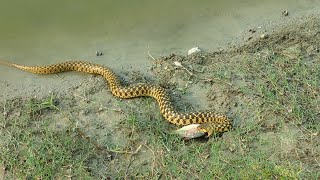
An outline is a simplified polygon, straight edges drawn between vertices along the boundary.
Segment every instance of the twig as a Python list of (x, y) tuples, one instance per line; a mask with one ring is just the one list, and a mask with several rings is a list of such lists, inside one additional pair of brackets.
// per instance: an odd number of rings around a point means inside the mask
[(121, 113), (125, 113), (124, 112), (120, 107), (119, 109), (113, 108), (106, 108), (106, 109), (117, 112)]
[(85, 133), (78, 128), (76, 128), (77, 131), (80, 136), (85, 139), (90, 143), (94, 145), (97, 149), (102, 150), (104, 150), (110, 153), (110, 152), (114, 153), (129, 154), (133, 155), (138, 153), (142, 146), (141, 144), (134, 152), (128, 151), (124, 151), (112, 150), (101, 147), (98, 143), (94, 141), (89, 137), (85, 135)]
[(150, 54), (149, 49), (149, 45), (148, 48), (147, 46), (148, 50), (147, 52), (150, 58), (151, 58), (155, 61), (157, 60)]
[(196, 76), (191, 72), (184, 66), (180, 63), (181, 62), (176, 61), (173, 63), (178, 67), (180, 67), (187, 71), (191, 76)]
[(293, 59), (298, 58), (287, 53), (281, 53), (282, 55), (288, 57), (288, 58)]
[[(188, 69), (179, 62), (177, 61), (175, 61), (174, 64), (178, 67), (180, 67), (187, 71), (191, 76), (198, 77), (193, 73), (188, 70)], [(208, 78), (206, 79), (204, 78), (198, 78), (201, 80), (207, 82), (213, 81), (215, 79), (215, 80), (219, 80), (219, 81), (227, 84), (231, 86), (233, 84), (226, 82), (225, 82), (218, 78), (211, 78), (212, 79)]]
[(6, 102), (4, 104), (3, 111), (4, 119), (8, 118), (7, 117), (7, 114), (8, 112), (6, 110), (7, 99)]
[(116, 150), (104, 149), (108, 152), (116, 153), (125, 154), (129, 154), (133, 155), (138, 154), (136, 152), (124, 151), (118, 151)]
[(191, 72), (185, 67), (182, 67), (192, 76), (193, 76), (195, 75)]
[[(155, 165), (156, 160), (155, 153), (150, 147), (146, 145), (146, 143), (141, 144), (144, 146), (152, 152), (153, 158), (152, 167), (156, 166)], [(151, 174), (154, 175), (154, 168), (151, 168)]]
[(133, 162), (134, 160), (133, 156), (132, 158), (131, 156), (132, 161), (131, 159), (127, 167), (126, 166), (126, 170), (124, 178), (125, 180), (129, 178), (127, 177), (128, 175), (129, 168)]
[[(125, 179), (127, 179), (128, 172), (129, 168), (134, 160), (134, 158), (135, 157), (131, 156), (132, 159), (128, 165), (126, 169), (125, 176), (124, 180)], [(141, 143), (140, 145), (131, 155), (137, 154), (140, 149), (141, 149), (142, 145)]]
[(224, 81), (219, 78), (201, 78), (199, 79), (205, 82), (212, 82), (213, 80), (217, 80), (226, 84), (232, 86), (232, 84)]
[(134, 153), (135, 154), (137, 154), (140, 149), (141, 149), (142, 145), (141, 143), (140, 145), (136, 150)]

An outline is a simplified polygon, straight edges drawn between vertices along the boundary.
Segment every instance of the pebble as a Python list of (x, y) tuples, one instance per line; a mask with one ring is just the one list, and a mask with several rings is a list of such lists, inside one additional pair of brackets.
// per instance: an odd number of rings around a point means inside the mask
[(288, 11), (286, 10), (282, 12), (282, 15), (287, 16), (289, 15)]
[(96, 56), (102, 56), (104, 54), (100, 51), (96, 51)]
[(268, 37), (268, 35), (264, 33), (262, 34), (261, 34), (260, 38), (263, 39), (269, 38)]
[(198, 47), (194, 47), (192, 48), (188, 51), (188, 55), (192, 55), (191, 54), (200, 52), (202, 50)]

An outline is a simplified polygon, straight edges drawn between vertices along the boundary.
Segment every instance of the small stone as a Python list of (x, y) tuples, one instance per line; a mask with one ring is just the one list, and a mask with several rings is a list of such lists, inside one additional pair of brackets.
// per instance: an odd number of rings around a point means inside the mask
[(179, 67), (183, 67), (181, 63), (182, 62), (175, 61), (174, 64)]
[(257, 31), (254, 29), (249, 29), (249, 32), (254, 33)]
[(201, 49), (198, 47), (194, 47), (192, 48), (188, 51), (188, 55), (192, 55), (190, 54), (201, 52)]
[(263, 39), (269, 38), (268, 37), (268, 35), (264, 33), (262, 34), (261, 34), (260, 38)]
[(289, 15), (288, 11), (286, 10), (282, 12), (282, 15), (287, 16)]
[(102, 56), (104, 54), (100, 51), (96, 51), (96, 56)]

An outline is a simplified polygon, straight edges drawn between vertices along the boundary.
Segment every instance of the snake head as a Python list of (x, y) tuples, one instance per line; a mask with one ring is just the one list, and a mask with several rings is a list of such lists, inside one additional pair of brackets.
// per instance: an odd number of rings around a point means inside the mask
[(213, 135), (213, 134), (220, 133), (228, 131), (231, 127), (231, 124), (223, 124), (211, 122), (207, 122), (209, 123), (204, 123), (199, 125), (197, 128), (198, 131), (200, 132), (207, 133), (207, 137), (209, 137)]

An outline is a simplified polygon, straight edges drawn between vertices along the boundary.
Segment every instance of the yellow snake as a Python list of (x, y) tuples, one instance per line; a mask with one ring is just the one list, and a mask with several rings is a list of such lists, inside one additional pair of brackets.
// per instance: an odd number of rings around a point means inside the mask
[(100, 65), (87, 62), (79, 61), (69, 61), (61, 63), (51, 65), (39, 66), (29, 66), (21, 65), (4, 61), (0, 61), (0, 64), (11, 66), (29, 72), (37, 74), (53, 74), (68, 71), (76, 71), (100, 75), (104, 77), (107, 81), (109, 85), (111, 91), (114, 96), (121, 98), (131, 98), (143, 96), (148, 96), (152, 97), (156, 99), (159, 105), (161, 114), (163, 115), (165, 119), (171, 123), (178, 125), (201, 124), (197, 129), (202, 132), (207, 132), (209, 137), (213, 133), (224, 132), (229, 130), (232, 126), (227, 116), (220, 114), (207, 111), (193, 112), (185, 112), (187, 113), (178, 112), (175, 110), (165, 89), (159, 86), (147, 84), (134, 84), (126, 87), (122, 86), (120, 82), (117, 77), (111, 69), (104, 67)]

